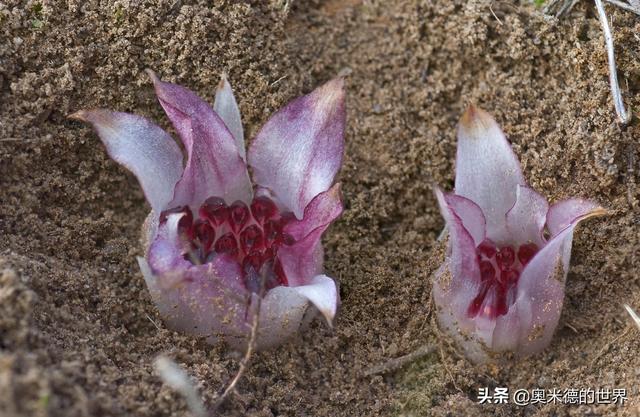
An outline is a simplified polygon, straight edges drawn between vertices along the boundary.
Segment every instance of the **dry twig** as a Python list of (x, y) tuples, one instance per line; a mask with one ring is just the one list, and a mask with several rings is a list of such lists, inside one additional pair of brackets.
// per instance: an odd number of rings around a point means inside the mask
[(628, 0), (628, 2), (625, 2), (617, 0), (604, 0), (611, 4), (626, 10), (637, 14), (640, 15), (640, 1), (636, 0)]
[[(163, 381), (172, 388), (182, 394), (185, 398), (189, 408), (195, 417), (203, 417), (207, 415), (205, 408), (196, 390), (185, 371), (180, 368), (177, 364), (167, 357), (161, 356), (156, 359), (155, 364), (156, 369)], [(259, 317), (261, 302), (265, 292), (266, 285), (266, 275), (261, 273), (259, 293), (254, 299), (255, 312), (253, 316), (249, 338), (246, 351), (240, 363), (237, 373), (224, 390), (218, 397), (212, 409), (213, 412), (218, 409), (235, 389), (236, 385), (247, 369), (255, 349), (258, 335)]]
[(260, 287), (258, 296), (255, 299), (255, 311), (252, 322), (249, 339), (247, 344), (247, 348), (245, 354), (240, 363), (237, 373), (223, 392), (218, 398), (213, 408), (215, 410), (221, 406), (235, 388), (238, 382), (248, 367), (252, 356), (255, 349), (258, 335), (259, 317), (261, 302), (265, 292), (266, 282), (266, 274), (260, 274)]
[[(571, 11), (578, 2), (580, 0), (552, 0), (547, 2), (543, 9), (543, 13), (546, 15), (555, 16), (556, 18), (560, 18)], [(625, 1), (617, 0), (604, 0), (607, 2), (620, 8), (640, 15), (640, 0), (629, 0)]]
[(372, 367), (366, 370), (363, 375), (366, 376), (370, 376), (378, 374), (386, 374), (397, 370), (403, 367), (403, 366), (431, 353), (435, 350), (435, 346), (431, 345), (425, 345), (406, 355), (397, 358), (391, 359), (381, 364)]
[(627, 311), (633, 320), (636, 325), (640, 328), (640, 318), (637, 314), (629, 305), (625, 304), (624, 303), (624, 307)]
[(630, 329), (630, 327), (627, 327), (624, 331), (614, 338), (614, 339), (607, 343), (605, 345), (592, 360), (591, 365), (592, 366), (596, 363), (598, 359), (604, 355), (611, 347), (613, 345), (619, 340), (623, 337), (626, 336)]
[(542, 12), (546, 15), (551, 15), (557, 18), (561, 17), (567, 13), (577, 4), (579, 0), (550, 0), (544, 7)]
[(628, 124), (631, 119), (631, 115), (626, 111), (619, 86), (617, 74), (617, 69), (615, 61), (615, 56), (613, 38), (602, 0), (594, 0), (595, 2), (605, 39), (605, 46), (607, 50), (609, 65), (610, 85), (614, 102), (615, 109), (621, 124), (624, 125)]

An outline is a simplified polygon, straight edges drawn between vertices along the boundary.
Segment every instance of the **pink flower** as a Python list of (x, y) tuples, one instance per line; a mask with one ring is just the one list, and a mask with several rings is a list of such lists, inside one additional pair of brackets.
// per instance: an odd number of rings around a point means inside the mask
[(459, 124), (456, 163), (455, 193), (446, 194), (436, 188), (436, 196), (449, 233), (448, 249), (445, 262), (435, 274), (433, 290), (440, 325), (462, 345), (468, 357), (476, 362), (484, 361), (491, 352), (513, 352), (519, 357), (543, 350), (549, 343), (559, 320), (563, 301), (565, 280), (569, 265), (573, 231), (581, 220), (604, 213), (604, 209), (592, 202), (580, 199), (569, 199), (549, 206), (545, 198), (527, 186), (518, 161), (500, 128), (489, 114), (472, 106), (464, 114)]
[[(272, 116), (259, 132), (246, 156), (240, 114), (230, 84), (223, 78), (217, 90), (213, 108), (187, 88), (161, 81), (149, 70), (159, 100), (181, 139), (186, 152), (186, 163), (183, 168), (183, 154), (171, 136), (155, 124), (139, 116), (105, 110), (79, 111), (72, 117), (92, 124), (113, 159), (133, 172), (139, 181), (152, 210), (144, 226), (145, 257), (138, 260), (150, 293), (170, 328), (205, 337), (212, 342), (222, 339), (238, 348), (246, 343), (257, 298), (261, 297), (257, 347), (262, 348), (276, 346), (295, 334), (317, 308), (331, 325), (338, 306), (339, 297), (335, 282), (323, 273), (322, 233), (342, 212), (339, 184), (331, 185), (341, 165), (344, 143), (345, 113), (343, 79), (334, 79), (307, 95), (294, 100)], [(252, 168), (255, 187), (251, 184), (247, 164)]]

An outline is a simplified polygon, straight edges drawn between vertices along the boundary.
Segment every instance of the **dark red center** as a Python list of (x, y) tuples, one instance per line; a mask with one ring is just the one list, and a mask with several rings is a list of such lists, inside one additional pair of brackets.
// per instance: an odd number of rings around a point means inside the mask
[(199, 217), (195, 221), (192, 212), (188, 206), (179, 207), (161, 212), (160, 223), (166, 222), (167, 215), (174, 213), (185, 213), (178, 223), (178, 231), (190, 244), (191, 249), (184, 257), (196, 265), (211, 262), (218, 254), (226, 254), (237, 260), (242, 268), (244, 285), (249, 290), (256, 293), (260, 291), (260, 281), (265, 277), (265, 289), (288, 285), (288, 280), (280, 262), (276, 255), (281, 246), (295, 243), (294, 238), (283, 231), (286, 224), (295, 218), (292, 213), (281, 213), (275, 203), (267, 197), (261, 196), (253, 199), (249, 208), (245, 203), (238, 201), (229, 206), (220, 197), (209, 197), (198, 210)]
[(482, 315), (492, 319), (507, 313), (509, 308), (515, 301), (518, 280), (523, 269), (538, 251), (537, 245), (530, 243), (521, 245), (517, 250), (511, 246), (505, 246), (497, 247), (490, 239), (485, 239), (476, 249), (480, 272), (480, 290), (469, 306), (467, 314), (471, 318)]

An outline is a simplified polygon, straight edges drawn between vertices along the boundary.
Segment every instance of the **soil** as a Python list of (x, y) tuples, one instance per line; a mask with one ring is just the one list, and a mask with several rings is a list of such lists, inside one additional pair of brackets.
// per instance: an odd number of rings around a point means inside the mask
[[(219, 411), (219, 415), (286, 416), (422, 415), (429, 416), (639, 416), (640, 334), (621, 304), (639, 307), (640, 227), (640, 126), (637, 119), (624, 129), (617, 125), (608, 84), (607, 60), (600, 27), (592, 2), (582, 2), (563, 20), (546, 19), (533, 4), (490, 0), (299, 1), (215, 1), (166, 0), (10, 1), (0, 5), (0, 416), (184, 416), (188, 407), (180, 396), (161, 383), (152, 366), (159, 352), (170, 356), (192, 376), (206, 403), (210, 405), (238, 368), (238, 356), (225, 348), (167, 330), (151, 301), (136, 263), (139, 229), (149, 209), (133, 176), (109, 159), (100, 142), (88, 128), (65, 118), (81, 108), (102, 107), (141, 114), (169, 129), (144, 69), (152, 68), (165, 79), (184, 84), (211, 102), (220, 73), (226, 71), (236, 92), (249, 139), (275, 109), (339, 73), (349, 73), (347, 150), (340, 177), (347, 211), (325, 235), (326, 271), (340, 282), (342, 309), (333, 331), (318, 321), (290, 344), (258, 354), (230, 400)], [(443, 226), (431, 188), (434, 183), (451, 190), (454, 176), (455, 126), (466, 105), (473, 102), (492, 113), (505, 130), (532, 186), (553, 201), (572, 196), (590, 197), (610, 209), (609, 216), (588, 221), (576, 231), (562, 318), (552, 343), (542, 354), (509, 364), (472, 366), (438, 330), (432, 313), (430, 277), (441, 259), (441, 249), (435, 242)], [(477, 404), (481, 387), (507, 387), (511, 389), (626, 388), (628, 399), (624, 406)], [(625, 101), (632, 110), (640, 107), (640, 17), (607, 5), (614, 29), (619, 72)], [(365, 377), (367, 369), (433, 344), (432, 353), (393, 371)]]

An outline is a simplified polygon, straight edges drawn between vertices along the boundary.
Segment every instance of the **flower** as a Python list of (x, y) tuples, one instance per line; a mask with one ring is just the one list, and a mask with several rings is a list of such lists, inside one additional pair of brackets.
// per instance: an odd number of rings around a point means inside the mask
[(580, 221), (592, 216), (604, 214), (604, 209), (592, 202), (580, 199), (569, 199), (549, 206), (545, 198), (527, 186), (518, 161), (503, 133), (493, 118), (481, 109), (471, 106), (462, 117), (459, 125), (456, 161), (455, 193), (444, 193), (436, 187), (435, 193), (449, 233), (449, 239), (445, 263), (435, 272), (433, 291), (440, 326), (458, 342), (472, 361), (481, 363), (492, 353), (513, 351), (518, 357), (536, 353), (547, 346), (558, 323), (563, 302), (565, 281), (568, 269), (574, 229)]
[[(294, 334), (319, 309), (331, 326), (339, 303), (339, 296), (335, 282), (323, 273), (322, 233), (342, 212), (339, 184), (331, 185), (341, 165), (344, 143), (345, 114), (343, 80), (338, 78), (291, 102), (271, 117), (258, 133), (246, 156), (240, 113), (230, 85), (224, 76), (218, 87), (213, 108), (187, 88), (162, 81), (149, 70), (159, 100), (181, 139), (186, 153), (186, 163), (183, 168), (183, 155), (173, 138), (158, 126), (139, 116), (99, 109), (79, 111), (70, 117), (92, 124), (113, 159), (127, 168), (136, 176), (152, 209), (143, 228), (144, 257), (137, 258), (152, 297), (170, 328), (192, 334), (206, 336), (211, 343), (222, 340), (237, 348), (246, 345), (256, 307), (260, 305), (257, 348), (267, 348), (279, 345)], [(246, 164), (252, 167), (255, 188), (251, 183)]]

